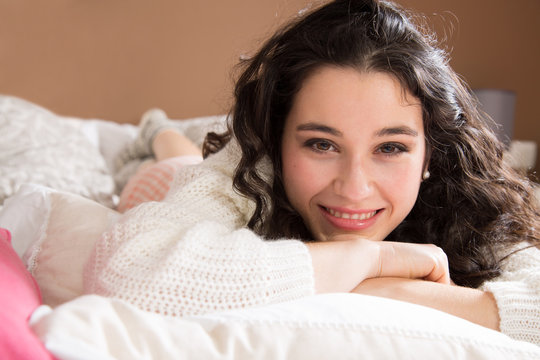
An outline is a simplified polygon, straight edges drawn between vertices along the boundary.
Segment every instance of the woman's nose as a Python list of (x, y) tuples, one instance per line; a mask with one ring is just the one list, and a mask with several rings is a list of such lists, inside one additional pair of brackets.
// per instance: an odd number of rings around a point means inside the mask
[(341, 167), (335, 177), (334, 184), (334, 189), (337, 194), (343, 197), (353, 200), (359, 200), (364, 198), (373, 192), (373, 184), (369, 169), (358, 161), (349, 161)]

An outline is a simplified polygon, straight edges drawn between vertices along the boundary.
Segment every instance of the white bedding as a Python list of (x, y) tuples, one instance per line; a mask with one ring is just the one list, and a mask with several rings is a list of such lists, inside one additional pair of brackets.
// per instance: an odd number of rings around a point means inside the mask
[[(4, 144), (0, 149), (0, 173), (3, 177), (11, 171), (15, 173), (0, 189), (7, 200), (0, 212), (0, 227), (9, 228), (13, 236), (13, 245), (40, 286), (44, 304), (35, 312), (30, 321), (31, 326), (50, 352), (60, 359), (323, 359), (331, 358), (402, 359), (540, 359), (540, 348), (534, 345), (513, 340), (506, 336), (432, 309), (393, 300), (350, 294), (319, 295), (289, 303), (181, 319), (169, 318), (145, 312), (120, 301), (82, 294), (82, 267), (95, 241), (119, 215), (111, 207), (116, 195), (111, 184), (114, 171), (112, 160), (119, 149), (137, 133), (134, 125), (121, 125), (103, 120), (85, 120), (60, 117), (34, 105), (16, 98), (0, 96), (0, 130), (13, 131), (8, 138), (20, 151), (10, 156), (18, 156), (19, 162), (6, 162), (1, 155), (12, 148)], [(224, 115), (185, 120), (179, 124), (191, 138), (200, 143), (207, 128), (224, 127)], [(21, 129), (31, 131), (46, 128), (48, 136), (25, 138)], [(26, 152), (35, 143), (41, 147), (52, 146), (55, 150)], [(43, 172), (32, 161), (38, 155), (43, 157)], [(59, 140), (68, 139), (69, 147), (61, 141), (43, 141), (50, 138)], [(76, 139), (85, 152), (73, 148)], [(30, 171), (32, 176), (23, 177)]]
[(87, 126), (81, 120), (59, 117), (40, 107), (16, 98), (0, 97), (0, 126), (2, 137), (0, 144), (0, 204), (8, 197), (14, 194), (22, 183), (36, 183), (79, 194), (111, 206), (111, 196), (114, 190), (114, 185), (103, 158), (95, 145), (98, 140), (97, 130)]
[(438, 311), (403, 302), (355, 294), (326, 294), (260, 308), (240, 310), (181, 319), (164, 317), (141, 311), (125, 303), (96, 296), (83, 296), (53, 310), (43, 307), (34, 313), (31, 323), (33, 329), (53, 353), (63, 359), (273, 359), (471, 359), (477, 360), (512, 359), (537, 359), (540, 355), (540, 349), (533, 344), (516, 342), (503, 335)]

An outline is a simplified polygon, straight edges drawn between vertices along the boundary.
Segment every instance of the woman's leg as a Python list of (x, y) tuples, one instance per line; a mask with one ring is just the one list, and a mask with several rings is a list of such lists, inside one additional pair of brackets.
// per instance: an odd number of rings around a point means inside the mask
[(187, 155), (197, 155), (202, 156), (201, 149), (185, 136), (176, 129), (166, 129), (156, 134), (153, 140), (152, 147), (156, 161), (160, 161), (168, 158)]
[[(174, 178), (174, 174), (181, 168), (187, 165), (197, 164), (202, 161), (202, 150), (174, 127), (173, 122), (168, 124), (161, 119), (157, 119), (160, 123), (151, 136), (146, 135), (146, 140), (151, 143), (146, 145), (150, 150), (153, 156), (153, 160), (143, 162), (138, 168), (136, 172), (129, 180), (122, 190), (117, 210), (121, 212), (125, 212), (143, 202), (152, 201), (161, 201), (167, 193)], [(147, 120), (144, 128), (142, 126), (143, 137), (145, 136), (144, 131), (149, 125)], [(141, 136), (136, 141), (140, 142)]]
[(197, 145), (184, 135), (174, 128), (165, 128), (153, 136), (151, 147), (154, 159), (154, 161), (149, 161), (142, 163), (137, 172), (139, 172), (145, 168), (153, 164), (164, 160), (181, 156), (202, 156), (202, 150)]
[[(161, 161), (161, 157), (181, 156), (185, 153), (190, 155), (195, 154), (200, 154), (201, 150), (196, 147), (191, 141), (176, 129), (176, 124), (167, 118), (166, 113), (159, 109), (151, 109), (142, 116), (137, 137), (130, 143), (120, 151), (115, 160), (115, 166), (117, 172), (131, 162), (143, 159), (149, 157), (153, 157)], [(161, 139), (155, 141), (159, 134)], [(156, 157), (156, 149), (158, 153)]]

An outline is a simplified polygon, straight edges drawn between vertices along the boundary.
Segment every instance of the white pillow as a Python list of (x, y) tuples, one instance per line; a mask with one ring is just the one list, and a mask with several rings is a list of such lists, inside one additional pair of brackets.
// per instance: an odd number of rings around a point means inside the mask
[(0, 226), (9, 230), (12, 234), (12, 245), (36, 280), (41, 290), (43, 303), (52, 306), (56, 306), (83, 294), (83, 267), (90, 255), (95, 242), (108, 227), (116, 221), (119, 216), (117, 212), (98, 203), (75, 194), (60, 192), (43, 186), (27, 184), (22, 186), (15, 195), (6, 200), (4, 208), (0, 212)]
[(35, 183), (51, 187), (55, 189), (78, 194), (93, 199), (109, 206), (113, 204), (114, 181), (108, 170), (96, 144), (91, 141), (97, 139), (97, 135), (91, 136), (81, 119), (58, 116), (43, 108), (29, 102), (10, 96), (0, 96), (0, 131), (2, 138), (0, 145), (0, 205), (24, 183)]
[(41, 307), (32, 316), (30, 322), (32, 329), (52, 354), (64, 360), (77, 359), (270, 359), (459, 359), (489, 360), (500, 359), (540, 359), (540, 348), (532, 344), (514, 340), (500, 333), (433, 309), (399, 301), (356, 294), (326, 294), (269, 306), (187, 318), (172, 318), (142, 311), (122, 301), (91, 295), (81, 297), (53, 309)]

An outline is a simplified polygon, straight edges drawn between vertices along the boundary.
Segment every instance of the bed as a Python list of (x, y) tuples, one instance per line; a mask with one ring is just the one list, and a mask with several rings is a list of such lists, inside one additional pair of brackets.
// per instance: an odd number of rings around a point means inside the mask
[[(332, 358), (393, 359), (531, 359), (540, 358), (540, 348), (532, 344), (514, 340), (502, 334), (432, 309), (399, 301), (354, 294), (325, 294), (268, 306), (180, 318), (172, 318), (146, 312), (121, 301), (82, 293), (82, 269), (95, 241), (119, 216), (114, 207), (118, 199), (113, 179), (116, 170), (112, 161), (119, 150), (136, 135), (137, 126), (98, 119), (87, 119), (57, 115), (43, 107), (17, 97), (2, 95), (0, 99), (0, 129), (2, 136), (0, 147), (0, 229), (0, 250), (0, 351), (3, 359), (324, 359)], [(201, 143), (207, 130), (219, 130), (225, 126), (226, 116), (219, 115), (177, 120), (179, 125), (196, 143)]]

